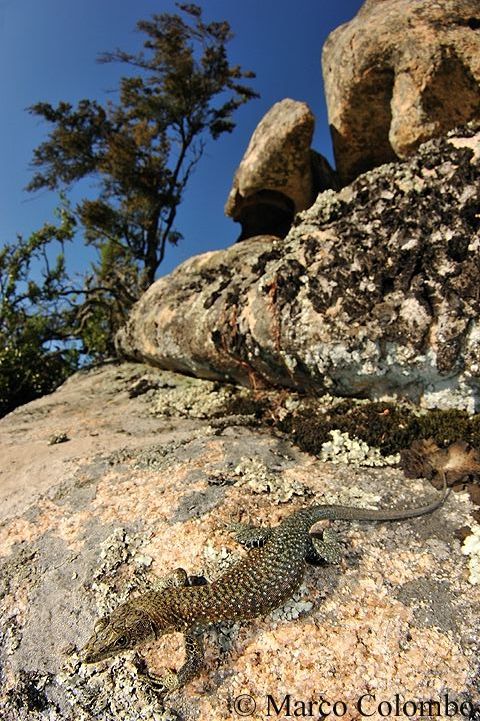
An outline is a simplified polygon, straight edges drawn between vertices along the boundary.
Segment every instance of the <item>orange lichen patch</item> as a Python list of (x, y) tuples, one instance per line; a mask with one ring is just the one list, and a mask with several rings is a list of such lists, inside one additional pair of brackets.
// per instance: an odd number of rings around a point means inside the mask
[(153, 643), (149, 644), (141, 649), (141, 654), (145, 661), (150, 671), (156, 674), (163, 674), (167, 668), (179, 669), (185, 660), (185, 653), (183, 635), (180, 633), (172, 633)]
[[(376, 538), (380, 545), (368, 544), (368, 553), (362, 554), (362, 575), (369, 579), (375, 579), (377, 588), (385, 587), (385, 581), (394, 586), (399, 586), (423, 578), (431, 578), (432, 570), (438, 562), (435, 556), (435, 547), (431, 550), (421, 541), (410, 541), (410, 547), (403, 550), (396, 548), (392, 551), (388, 551), (381, 545), (383, 538), (388, 537), (390, 529), (377, 527), (376, 532)], [(448, 548), (446, 548), (445, 557), (442, 561), (442, 577), (447, 578), (455, 578), (458, 574), (458, 563), (448, 556)], [(348, 543), (350, 547), (358, 549), (361, 553), (366, 544), (365, 534), (359, 530), (348, 533)]]
[(375, 579), (377, 588), (384, 586), (386, 579), (395, 585), (399, 585), (415, 579), (428, 573), (432, 566), (433, 560), (431, 554), (427, 551), (423, 550), (401, 551), (395, 552), (395, 559), (382, 548), (372, 547), (362, 561), (362, 573), (370, 579)]
[(294, 497), (287, 503), (279, 503), (273, 500), (270, 493), (257, 493), (242, 484), (230, 486), (226, 494), (221, 509), (221, 516), (231, 522), (240, 522), (253, 525), (261, 525), (274, 526), (278, 524), (287, 516), (299, 509), (309, 505), (314, 501), (301, 497)]
[(91, 516), (91, 512), (87, 511), (80, 511), (69, 516), (59, 517), (57, 526), (54, 531), (56, 535), (63, 539), (71, 550), (79, 550), (83, 547), (84, 543), (83, 533), (86, 524)]
[(46, 498), (37, 503), (38, 514), (34, 521), (19, 517), (12, 518), (0, 528), (0, 556), (6, 556), (10, 554), (12, 548), (15, 543), (32, 543), (46, 533), (51, 532), (63, 539), (71, 549), (80, 549), (84, 542), (79, 540), (79, 535), (90, 514), (86, 511), (68, 514), (66, 507), (61, 507)]
[(96, 496), (93, 506), (101, 509), (101, 515), (104, 522), (141, 520), (146, 522), (162, 520), (171, 515), (185, 494), (207, 487), (207, 479), (192, 483), (187, 479), (194, 469), (203, 468), (218, 457), (223, 458), (220, 449), (213, 444), (208, 444), (207, 452), (199, 457), (184, 463), (172, 466), (167, 471), (163, 470), (157, 471), (133, 469), (126, 480), (116, 470), (106, 474), (98, 485)]
[(31, 542), (37, 538), (41, 533), (38, 528), (36, 523), (23, 518), (14, 518), (5, 523), (0, 529), (0, 556), (8, 556), (11, 552), (13, 545), (18, 542), (25, 541)]
[[(283, 509), (276, 506), (272, 506), (268, 496), (264, 497), (251, 495), (247, 495), (244, 489), (232, 487), (227, 492), (221, 507), (215, 515), (216, 528), (219, 528), (230, 523), (243, 523), (249, 525), (275, 525), (279, 523), (282, 517), (286, 515)], [(292, 511), (292, 506), (289, 506), (289, 510)]]
[(308, 459), (305, 463), (296, 465), (295, 468), (286, 469), (283, 476), (299, 481), (312, 490), (316, 494), (320, 495), (324, 492), (326, 483), (331, 476), (330, 470), (332, 465), (325, 463), (319, 464), (316, 460)]
[(406, 649), (400, 653), (399, 664), (408, 670), (409, 677), (417, 683), (421, 683), (425, 668), (429, 670), (429, 680), (430, 688), (434, 689), (437, 693), (441, 693), (447, 686), (460, 687), (461, 679), (465, 680), (467, 665), (466, 660), (461, 653), (452, 654), (452, 641), (437, 628), (431, 627), (425, 629), (411, 628), (411, 640)]
[(163, 521), (168, 514), (169, 504), (171, 500), (169, 491), (173, 491), (178, 475), (175, 468), (169, 474), (155, 473), (143, 471), (133, 471), (129, 477), (124, 479), (115, 472), (108, 473), (98, 485), (95, 499), (92, 506), (100, 511), (101, 519), (106, 523), (117, 521), (124, 522), (132, 522), (138, 520), (147, 521), (151, 516)]
[(13, 518), (0, 527), (0, 556), (8, 556), (11, 552), (14, 543), (32, 543), (46, 533), (51, 532), (63, 539), (71, 549), (80, 549), (83, 545), (84, 541), (79, 538), (82, 530), (91, 513), (84, 511), (69, 513), (66, 508), (57, 505), (51, 501), (44, 499), (37, 504), (38, 513), (34, 521), (19, 517)]
[(225, 458), (226, 454), (225, 445), (226, 445), (223, 439), (215, 438), (216, 439), (207, 440), (205, 443), (204, 453), (196, 458), (193, 458), (188, 461), (188, 468), (191, 472), (192, 469), (203, 469), (210, 464), (214, 464), (222, 462)]

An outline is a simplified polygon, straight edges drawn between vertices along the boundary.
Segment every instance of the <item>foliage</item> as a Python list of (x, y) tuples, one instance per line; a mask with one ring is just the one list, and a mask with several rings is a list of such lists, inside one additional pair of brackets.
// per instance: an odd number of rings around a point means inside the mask
[(167, 242), (176, 244), (181, 237), (175, 227), (177, 211), (192, 171), (202, 155), (207, 134), (215, 139), (234, 128), (233, 115), (236, 109), (257, 94), (241, 80), (255, 76), (228, 62), (226, 45), (232, 36), (228, 22), (203, 23), (201, 8), (192, 4), (177, 4), (183, 15), (163, 13), (138, 23), (138, 29), (146, 36), (141, 53), (131, 54), (120, 50), (102, 55), (101, 62), (121, 62), (138, 73), (121, 79), (118, 104), (111, 102), (103, 106), (95, 100), (81, 100), (76, 107), (63, 101), (55, 108), (46, 102), (33, 105), (29, 111), (54, 125), (47, 140), (35, 150), (33, 164), (38, 169), (27, 188), (32, 191), (43, 188), (64, 189), (85, 177), (92, 176), (98, 180), (99, 194), (95, 199), (85, 199), (78, 205), (77, 212), (84, 227), (86, 241), (102, 249), (108, 243), (110, 252), (136, 265), (139, 271), (139, 292), (150, 285), (164, 256)]
[[(43, 101), (31, 106), (30, 113), (47, 121), (52, 127), (47, 139), (35, 149), (33, 160), (34, 174), (27, 190), (34, 191), (44, 189), (65, 191), (86, 177), (96, 179), (97, 197), (84, 198), (73, 210), (63, 196), (58, 225), (48, 223), (30, 237), (5, 246), (0, 253), (0, 415), (56, 387), (86, 360), (102, 360), (114, 353), (114, 333), (124, 322), (131, 306), (154, 280), (168, 243), (177, 243), (181, 237), (175, 226), (176, 214), (192, 171), (202, 155), (208, 135), (215, 139), (234, 128), (233, 112), (257, 94), (241, 80), (255, 76), (228, 62), (226, 47), (232, 36), (228, 22), (203, 23), (201, 8), (192, 4), (177, 4), (182, 15), (163, 13), (137, 24), (144, 37), (143, 50), (135, 55), (119, 50), (101, 56), (101, 62), (120, 62), (135, 73), (120, 79), (118, 101), (104, 103), (83, 98), (76, 106), (62, 101), (55, 107)], [(64, 248), (80, 230), (86, 243), (96, 250), (97, 258), (85, 278), (71, 278), (66, 268)], [(56, 259), (52, 261), (54, 244), (60, 246)]]
[[(73, 278), (67, 271), (65, 245), (73, 241), (77, 227), (77, 221), (66, 199), (62, 197), (62, 203), (56, 212), (58, 223), (47, 223), (27, 239), (19, 236), (15, 243), (4, 245), (0, 252), (0, 416), (17, 406), (53, 390), (69, 375), (88, 361), (101, 361), (115, 354), (113, 331), (125, 322), (128, 308), (134, 302), (138, 287), (138, 276), (136, 267), (117, 246), (107, 243), (102, 247), (98, 263), (92, 265), (92, 273), (83, 277)], [(59, 247), (55, 258), (53, 250), (54, 243)]]
[[(16, 243), (4, 246), (0, 251), (0, 416), (20, 405), (52, 390), (77, 367), (79, 355), (69, 331), (71, 311), (62, 299), (66, 279), (64, 245), (73, 238), (74, 226), (72, 218), (67, 212), (61, 212), (59, 225), (46, 225), (27, 240), (19, 237)], [(60, 245), (59, 252), (53, 264), (49, 257), (48, 249), (54, 239)], [(37, 283), (31, 279), (33, 265), (41, 266), (42, 283)]]

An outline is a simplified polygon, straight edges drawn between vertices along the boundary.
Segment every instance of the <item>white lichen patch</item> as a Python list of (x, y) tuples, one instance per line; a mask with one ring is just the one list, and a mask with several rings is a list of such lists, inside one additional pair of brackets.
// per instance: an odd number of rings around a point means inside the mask
[(232, 623), (230, 624), (221, 624), (208, 628), (205, 635), (206, 645), (208, 644), (211, 648), (215, 648), (220, 649), (221, 653), (224, 654), (229, 653), (235, 645), (241, 625), (240, 623)]
[(123, 528), (117, 527), (100, 545), (100, 558), (102, 560), (95, 573), (95, 577), (103, 576), (107, 571), (111, 572), (115, 572), (119, 565), (127, 560), (129, 555), (128, 546), (129, 539), (126, 532)]
[[(99, 562), (93, 572), (90, 587), (96, 597), (97, 610), (99, 614), (105, 615), (111, 612), (115, 606), (127, 599), (131, 592), (136, 589), (146, 572), (146, 568), (151, 564), (151, 560), (145, 554), (137, 553), (137, 547), (140, 542), (133, 539), (127, 534), (124, 528), (118, 527), (100, 544)], [(119, 588), (113, 594), (112, 587), (119, 575), (120, 568), (132, 559), (133, 557), (134, 576), (123, 577)]]
[(307, 594), (309, 589), (303, 584), (284, 605), (276, 609), (269, 615), (269, 619), (274, 622), (299, 619), (298, 618), (302, 615), (306, 614), (314, 607), (312, 602), (304, 598)]
[[(99, 672), (86, 665), (75, 666), (69, 669), (70, 673), (57, 674), (57, 681), (63, 692), (65, 699), (71, 708), (72, 715), (67, 718), (74, 718), (80, 721), (88, 721), (93, 718), (127, 719), (131, 721), (165, 721), (165, 711), (157, 695), (145, 684), (139, 683), (138, 672), (130, 657), (134, 654), (129, 653), (129, 658), (118, 658), (111, 660)], [(47, 718), (61, 718), (55, 715)]]
[(370, 447), (365, 441), (355, 438), (351, 438), (347, 432), (343, 432), (337, 429), (330, 431), (331, 440), (323, 443), (320, 457), (324, 461), (329, 461), (333, 463), (346, 463), (357, 466), (365, 466), (374, 467), (395, 465), (399, 462), (400, 458), (399, 454), (395, 454), (384, 456), (378, 448)]
[(462, 554), (469, 556), (469, 581), (473, 584), (480, 584), (480, 524), (473, 523), (471, 527), (472, 532), (465, 540), (462, 547)]
[(223, 547), (219, 549), (214, 547), (213, 542), (209, 539), (203, 549), (202, 555), (203, 555), (205, 566), (205, 574), (210, 580), (214, 580), (228, 570), (238, 561), (238, 557), (230, 552), (227, 548)]
[(269, 468), (260, 460), (251, 458), (242, 458), (239, 464), (235, 467), (234, 472), (239, 478), (238, 484), (245, 486), (254, 493), (259, 494), (269, 494), (271, 500), (277, 503), (284, 503), (288, 502), (295, 496), (305, 497), (309, 495), (308, 490), (304, 484), (292, 478), (287, 477)]
[(234, 388), (233, 386), (223, 385), (210, 381), (188, 378), (184, 378), (181, 383), (170, 385), (157, 391), (155, 398), (150, 407), (151, 412), (155, 415), (168, 416), (179, 416), (195, 418), (209, 418), (223, 413), (234, 396), (248, 395), (248, 391)]

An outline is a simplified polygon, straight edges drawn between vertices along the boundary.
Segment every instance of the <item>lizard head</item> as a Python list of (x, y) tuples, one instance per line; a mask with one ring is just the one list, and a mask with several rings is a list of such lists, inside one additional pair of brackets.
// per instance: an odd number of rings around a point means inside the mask
[(122, 604), (110, 616), (100, 619), (95, 625), (93, 634), (87, 643), (80, 652), (81, 662), (94, 663), (132, 648), (141, 642), (155, 637), (155, 629), (152, 621), (146, 612), (140, 609), (132, 608), (130, 604)]

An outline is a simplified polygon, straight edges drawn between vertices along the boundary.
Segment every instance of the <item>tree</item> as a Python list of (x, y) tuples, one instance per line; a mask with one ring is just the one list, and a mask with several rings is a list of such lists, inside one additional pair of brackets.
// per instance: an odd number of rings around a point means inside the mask
[[(0, 251), (0, 417), (16, 407), (52, 390), (78, 367), (79, 353), (72, 328), (75, 309), (75, 303), (65, 302), (64, 289), (68, 282), (65, 267), (64, 245), (73, 239), (74, 223), (71, 215), (61, 209), (58, 225), (48, 224), (25, 240), (20, 236), (15, 243), (4, 245)], [(60, 245), (58, 255), (53, 260), (48, 256), (53, 240)], [(31, 279), (33, 265), (37, 265), (36, 274), (40, 279), (37, 283)]]
[(16, 407), (53, 390), (70, 375), (90, 360), (102, 361), (114, 354), (112, 329), (119, 327), (126, 319), (128, 305), (133, 302), (137, 279), (135, 267), (118, 247), (107, 242), (103, 245), (98, 263), (92, 265), (92, 273), (74, 278), (68, 273), (65, 257), (65, 245), (74, 241), (77, 224), (75, 217), (66, 199), (62, 197), (60, 206), (55, 212), (58, 222), (46, 224), (27, 239), (18, 236), (16, 242), (4, 245), (0, 250), (0, 417)]
[[(88, 360), (103, 360), (114, 352), (114, 333), (125, 320), (130, 307), (154, 279), (168, 243), (177, 243), (181, 236), (175, 228), (176, 215), (192, 170), (202, 155), (208, 134), (214, 139), (234, 128), (233, 115), (239, 106), (258, 95), (242, 81), (255, 75), (229, 63), (225, 47), (232, 36), (228, 22), (203, 23), (201, 8), (190, 4), (177, 4), (182, 15), (164, 13), (137, 24), (145, 38), (142, 51), (133, 55), (120, 50), (101, 56), (101, 62), (119, 62), (136, 72), (120, 79), (118, 103), (83, 99), (75, 106), (63, 101), (55, 107), (46, 102), (33, 105), (29, 111), (52, 125), (49, 137), (34, 150), (34, 174), (27, 190), (51, 189), (65, 191), (85, 177), (95, 177), (99, 189), (97, 197), (83, 199), (74, 210), (63, 196), (57, 223), (47, 223), (27, 239), (20, 237), (0, 250), (0, 415), (51, 390)], [(80, 230), (86, 243), (94, 246), (99, 258), (83, 278), (75, 278), (68, 274), (64, 250)]]
[(130, 305), (152, 282), (164, 256), (167, 242), (177, 243), (181, 236), (175, 228), (176, 215), (191, 173), (203, 153), (206, 135), (215, 139), (234, 128), (233, 113), (244, 103), (258, 95), (241, 81), (255, 76), (228, 62), (226, 45), (232, 36), (228, 22), (203, 23), (201, 8), (192, 4), (176, 4), (183, 15), (163, 13), (137, 24), (146, 37), (141, 53), (131, 54), (120, 50), (102, 55), (101, 62), (120, 62), (135, 70), (137, 74), (121, 78), (118, 103), (109, 102), (104, 107), (97, 101), (84, 99), (75, 107), (63, 101), (55, 108), (46, 102), (33, 105), (29, 111), (54, 125), (48, 137), (34, 152), (33, 166), (38, 169), (28, 187), (31, 192), (42, 188), (67, 189), (82, 178), (93, 175), (99, 182), (99, 193), (96, 199), (84, 199), (76, 208), (87, 242), (97, 247), (103, 257), (103, 271), (96, 270), (91, 290), (99, 280), (106, 281), (106, 268), (111, 271), (119, 261), (131, 269), (126, 286), (117, 279), (109, 291)]

